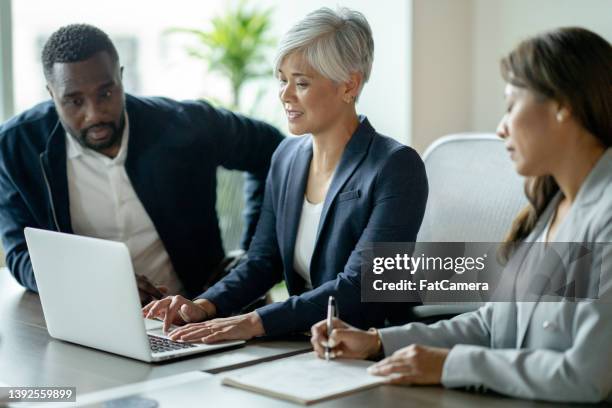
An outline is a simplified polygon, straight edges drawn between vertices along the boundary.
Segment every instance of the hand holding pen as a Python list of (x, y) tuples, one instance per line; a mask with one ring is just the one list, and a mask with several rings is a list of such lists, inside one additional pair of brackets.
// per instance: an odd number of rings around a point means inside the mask
[(355, 328), (337, 318), (333, 317), (331, 320), (331, 331), (328, 325), (329, 319), (322, 320), (314, 325), (311, 330), (312, 335), (311, 340), (315, 353), (321, 358), (331, 359), (338, 358), (366, 359), (380, 356), (382, 352), (382, 344), (378, 332), (374, 329), (366, 331)]
[[(334, 296), (329, 296), (328, 300), (327, 313), (326, 325), (327, 331), (327, 338), (329, 339), (332, 333), (333, 329), (333, 320), (336, 316), (336, 305)], [(328, 340), (325, 346), (325, 360), (329, 362), (330, 358), (335, 358), (335, 355), (332, 355), (331, 347)]]

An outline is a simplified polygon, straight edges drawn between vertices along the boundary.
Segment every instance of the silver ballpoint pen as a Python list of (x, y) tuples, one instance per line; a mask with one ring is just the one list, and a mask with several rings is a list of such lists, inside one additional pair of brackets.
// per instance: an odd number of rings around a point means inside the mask
[(327, 313), (327, 344), (325, 348), (325, 357), (326, 361), (330, 361), (331, 348), (329, 345), (329, 339), (331, 334), (333, 330), (333, 321), (331, 320), (335, 317), (336, 305), (334, 296), (329, 296), (328, 300)]

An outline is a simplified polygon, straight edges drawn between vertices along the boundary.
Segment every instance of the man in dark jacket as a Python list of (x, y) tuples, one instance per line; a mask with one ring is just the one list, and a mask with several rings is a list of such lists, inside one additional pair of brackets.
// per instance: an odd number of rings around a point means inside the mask
[(42, 55), (44, 72), (52, 101), (44, 102), (0, 125), (0, 230), (9, 269), (19, 283), (30, 290), (37, 290), (23, 231), (27, 226), (121, 241), (128, 245), (136, 274), (143, 276), (140, 288), (146, 291), (147, 282), (166, 287), (170, 293), (182, 293), (189, 296), (199, 293), (224, 256), (216, 210), (216, 171), (218, 166), (250, 172), (251, 195), (247, 202), (246, 229), (252, 235), (258, 218), (264, 183), (271, 155), (283, 137), (276, 129), (266, 124), (199, 102), (178, 102), (163, 98), (140, 98), (124, 94), (117, 51), (106, 34), (90, 25), (70, 25), (57, 30), (45, 44)]

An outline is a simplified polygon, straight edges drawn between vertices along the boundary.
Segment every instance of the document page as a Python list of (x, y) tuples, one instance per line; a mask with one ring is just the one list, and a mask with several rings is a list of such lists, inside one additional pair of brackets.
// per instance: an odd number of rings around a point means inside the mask
[(373, 362), (358, 360), (352, 360), (340, 359), (327, 361), (317, 358), (312, 352), (296, 356), (258, 365), (239, 370), (224, 377), (223, 384), (249, 390), (271, 396), (304, 404), (308, 404), (353, 392), (378, 385), (383, 382), (384, 378), (369, 375), (366, 369)]

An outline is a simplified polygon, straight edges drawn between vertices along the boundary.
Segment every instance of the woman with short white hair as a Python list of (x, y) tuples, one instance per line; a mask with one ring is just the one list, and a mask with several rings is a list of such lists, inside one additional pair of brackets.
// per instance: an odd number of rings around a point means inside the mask
[[(166, 298), (146, 306), (144, 312), (147, 317), (164, 317), (166, 325), (192, 323), (171, 332), (172, 340), (212, 342), (305, 331), (314, 323), (324, 317), (329, 296), (335, 296), (340, 316), (359, 328), (380, 327), (386, 320), (405, 321), (396, 303), (361, 303), (361, 268), (363, 252), (371, 242), (414, 242), (422, 220), (428, 191), (424, 164), (414, 150), (376, 132), (366, 117), (357, 115), (356, 102), (371, 73), (374, 47), (370, 25), (361, 13), (344, 8), (337, 11), (323, 7), (309, 14), (286, 34), (280, 43), (275, 69), (279, 84), (279, 96), (287, 117), (289, 130), (298, 137), (286, 139), (275, 152), (268, 177), (261, 217), (246, 261), (234, 269), (230, 274), (193, 301), (177, 296)], [(283, 302), (273, 303), (246, 314), (230, 317), (284, 278), (291, 298)]]

